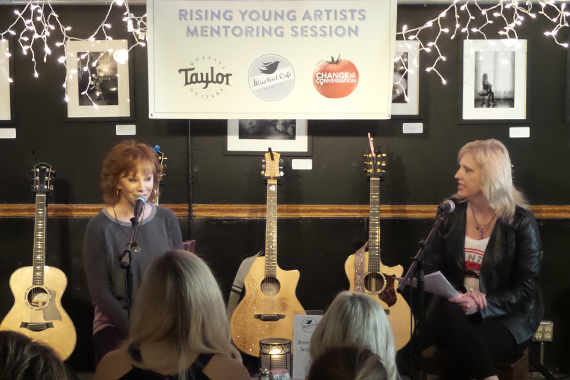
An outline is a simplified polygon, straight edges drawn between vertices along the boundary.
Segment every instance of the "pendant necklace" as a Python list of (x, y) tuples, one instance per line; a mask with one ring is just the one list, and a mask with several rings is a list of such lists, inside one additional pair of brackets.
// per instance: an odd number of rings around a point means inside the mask
[(473, 208), (471, 203), (470, 202), (471, 211), (472, 209), (473, 218), (475, 222), (476, 226), (476, 229), (480, 231), (481, 239), (482, 240), (485, 233), (488, 228), (495, 218), (496, 216), (496, 210), (491, 220), (486, 224), (481, 225), (477, 222)]
[[(118, 219), (115, 208), (113, 205), (113, 210), (115, 219), (117, 223), (120, 227), (123, 232), (127, 237), (130, 241), (130, 236)], [(138, 245), (133, 248), (133, 249), (135, 253), (139, 253), (141, 250), (139, 246)], [(137, 237), (135, 237), (135, 242), (138, 238), (138, 234), (137, 232)]]

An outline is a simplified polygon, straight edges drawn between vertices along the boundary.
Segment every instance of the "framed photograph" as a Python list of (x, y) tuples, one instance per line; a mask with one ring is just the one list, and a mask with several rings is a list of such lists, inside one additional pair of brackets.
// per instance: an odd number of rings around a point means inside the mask
[(506, 39), (502, 40), (463, 40), (463, 76), (462, 99), (462, 116), (463, 121), (474, 120), (519, 121), (528, 119), (527, 86), (527, 41), (519, 39)]
[(7, 39), (0, 39), (0, 124), (10, 124), (13, 120), (14, 113), (13, 112), (13, 103), (14, 105), (12, 86), (13, 86), (11, 78), (12, 78), (11, 65), (10, 66), (11, 56), (9, 42)]
[(130, 82), (128, 44), (128, 40), (97, 40), (93, 41), (67, 41), (67, 85), (68, 107), (68, 118), (130, 118), (132, 111), (130, 96), (131, 87)]
[(226, 154), (231, 155), (263, 155), (271, 147), (273, 151), (279, 152), (283, 156), (311, 156), (311, 141), (307, 133), (307, 120), (299, 119), (229, 119), (228, 124), (227, 147)]
[(392, 115), (419, 115), (419, 57), (418, 53), (419, 45), (419, 41), (396, 41), (395, 49), (392, 99), (391, 112)]

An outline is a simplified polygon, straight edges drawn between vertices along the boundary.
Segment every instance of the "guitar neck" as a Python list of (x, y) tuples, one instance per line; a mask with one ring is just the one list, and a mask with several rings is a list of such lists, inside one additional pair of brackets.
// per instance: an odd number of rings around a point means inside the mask
[(380, 179), (376, 177), (370, 177), (370, 205), (369, 228), (369, 239), (368, 243), (369, 253), (368, 271), (379, 272), (381, 260), (380, 255), (380, 183)]
[(45, 229), (47, 217), (46, 194), (36, 194), (36, 208), (34, 234), (33, 265), (33, 285), (43, 285), (44, 283), (45, 250)]
[(277, 255), (277, 180), (273, 179), (267, 179), (267, 204), (266, 227), (265, 261), (265, 277), (276, 277)]

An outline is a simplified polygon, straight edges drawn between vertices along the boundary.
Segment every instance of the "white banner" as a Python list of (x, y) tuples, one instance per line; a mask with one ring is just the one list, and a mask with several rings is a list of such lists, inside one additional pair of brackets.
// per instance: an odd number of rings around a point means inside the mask
[(390, 117), (396, 20), (396, 0), (276, 1), (180, 0), (148, 0), (149, 110), (150, 118), (185, 119), (383, 119)]

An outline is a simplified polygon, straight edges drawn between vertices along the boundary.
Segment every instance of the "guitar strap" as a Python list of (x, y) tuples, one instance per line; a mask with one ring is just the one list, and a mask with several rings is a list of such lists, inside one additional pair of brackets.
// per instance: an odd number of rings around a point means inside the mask
[(364, 265), (365, 256), (365, 252), (368, 242), (367, 242), (357, 251), (355, 252), (354, 257), (354, 275), (355, 291), (365, 292), (364, 283), (365, 274), (366, 276)]
[(228, 302), (227, 309), (227, 316), (229, 320), (238, 304), (244, 284), (245, 277), (246, 277), (255, 259), (263, 253), (263, 249), (256, 254), (243, 260), (238, 270), (233, 282)]

